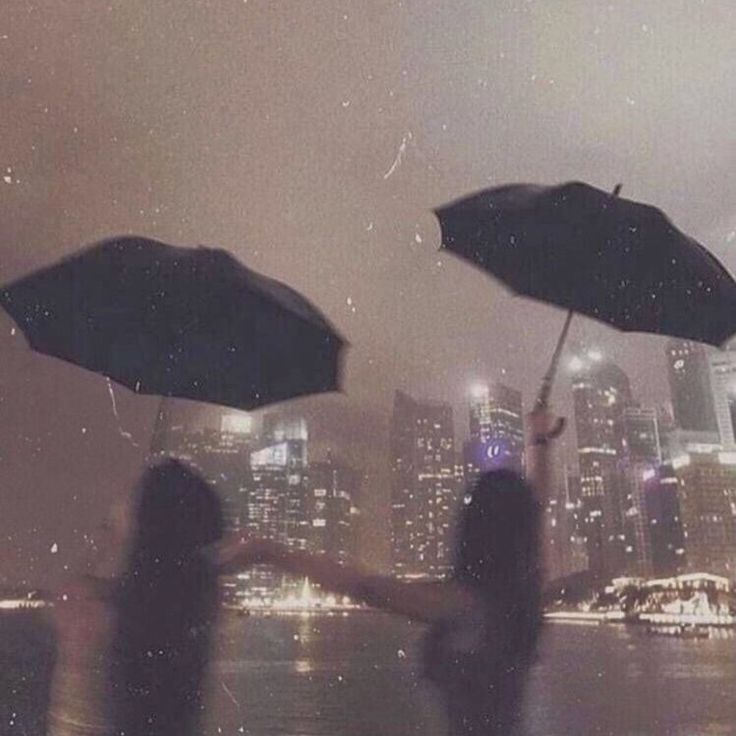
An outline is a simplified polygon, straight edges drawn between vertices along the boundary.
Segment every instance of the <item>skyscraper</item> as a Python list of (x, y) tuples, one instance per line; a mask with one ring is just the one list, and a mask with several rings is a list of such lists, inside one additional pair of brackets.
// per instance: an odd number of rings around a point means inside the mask
[(230, 411), (223, 414), (221, 418), (220, 429), (223, 434), (251, 438), (253, 429), (253, 420), (251, 415), (245, 412), (239, 411)]
[(306, 420), (302, 417), (298, 417), (290, 416), (280, 412), (268, 412), (263, 418), (262, 434), (264, 441), (269, 442), (278, 443), (287, 440), (291, 440), (308, 441), (308, 429)]
[(632, 404), (631, 392), (628, 377), (618, 366), (595, 353), (591, 353), (583, 358), (576, 358), (573, 366), (574, 374), (572, 384), (580, 476), (580, 494), (582, 506), (582, 519), (590, 570), (598, 575), (607, 576), (618, 574), (626, 567), (625, 539), (623, 519), (625, 488), (622, 466), (624, 447), (624, 430), (623, 417), (624, 409)]
[(681, 520), (678, 488), (679, 482), (675, 471), (671, 463), (667, 462), (658, 468), (648, 470), (643, 474), (644, 514), (648, 530), (644, 538), (645, 546), (643, 550), (642, 571), (645, 575), (670, 576), (683, 572), (685, 564), (685, 547)]
[(520, 392), (499, 382), (493, 382), (488, 384), (478, 384), (472, 388), (470, 396), (469, 413), (470, 440), (463, 447), (464, 465), (471, 481), (477, 473), (497, 467), (506, 467), (521, 472), (523, 467), (524, 449), (524, 433), (522, 397)]
[(681, 429), (690, 432), (715, 432), (717, 428), (710, 382), (710, 373), (707, 348), (701, 344), (689, 340), (674, 339), (667, 342), (666, 351), (669, 382), (676, 425)]
[(649, 537), (651, 529), (647, 515), (645, 478), (662, 463), (662, 453), (659, 432), (658, 413), (656, 409), (631, 406), (624, 408), (622, 416), (623, 438), (623, 471), (625, 484), (623, 498), (624, 545), (626, 571), (639, 574), (646, 574), (651, 571), (651, 541)]
[(545, 493), (544, 513), (544, 523), (542, 527), (543, 561), (543, 569), (547, 580), (554, 580), (587, 569), (587, 557), (583, 540), (579, 532), (580, 522), (579, 480), (562, 461), (562, 458), (556, 457), (551, 462), (549, 477), (549, 486)]
[(287, 440), (261, 448), (250, 454), (252, 484), (248, 494), (247, 509), (247, 526), (250, 532), (256, 536), (274, 539), (289, 546), (300, 549), (307, 549), (310, 536), (310, 527), (307, 485), (307, 449), (305, 440)]
[[(251, 480), (245, 491), (245, 529), (255, 537), (271, 539), (296, 549), (308, 549), (311, 537), (310, 505), (308, 491), (307, 439), (274, 441), (271, 436), (263, 438), (268, 444), (250, 453)], [(239, 587), (246, 596), (269, 600), (299, 589), (301, 582), (274, 569), (257, 566), (239, 574)]]
[(310, 463), (308, 488), (309, 506), (308, 513), (311, 525), (310, 547), (316, 552), (325, 554), (339, 562), (346, 562), (354, 556), (356, 551), (356, 536), (355, 519), (357, 512), (354, 502), (362, 478), (359, 472), (329, 456), (325, 461)]
[(651, 465), (659, 465), (662, 460), (662, 454), (659, 427), (659, 415), (657, 409), (637, 406), (629, 406), (624, 408), (622, 415), (623, 431), (623, 446), (627, 463), (643, 463)]
[(455, 472), (454, 430), (452, 408), (449, 404), (416, 400), (398, 390), (395, 394), (390, 439), (392, 480), (391, 487), (391, 537), (394, 574), (404, 577), (442, 577), (451, 569), (451, 529), (459, 493)]
[(735, 431), (736, 423), (736, 350), (727, 350), (710, 353), (709, 361), (713, 403), (716, 417), (716, 421), (722, 447), (726, 450), (736, 449)]
[(673, 459), (672, 464), (678, 483), (679, 507), (688, 569), (694, 572), (708, 572), (733, 578), (736, 573), (736, 453), (730, 452), (714, 453), (690, 453)]

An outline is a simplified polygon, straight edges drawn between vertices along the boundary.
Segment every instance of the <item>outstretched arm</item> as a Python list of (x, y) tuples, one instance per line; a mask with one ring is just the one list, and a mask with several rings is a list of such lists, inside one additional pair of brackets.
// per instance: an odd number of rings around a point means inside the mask
[(475, 596), (464, 586), (451, 582), (404, 582), (389, 576), (375, 575), (353, 566), (339, 564), (324, 556), (290, 549), (283, 545), (266, 540), (248, 539), (227, 543), (221, 547), (219, 558), (223, 572), (232, 572), (258, 563), (274, 565), (291, 574), (308, 578), (325, 589), (337, 594), (345, 595), (379, 609), (415, 620), (430, 622), (458, 615), (475, 605)]

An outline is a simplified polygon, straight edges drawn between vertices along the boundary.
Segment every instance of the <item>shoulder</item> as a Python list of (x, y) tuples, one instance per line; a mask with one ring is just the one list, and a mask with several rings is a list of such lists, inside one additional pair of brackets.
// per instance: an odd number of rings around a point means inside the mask
[(63, 629), (77, 628), (103, 616), (112, 607), (114, 582), (87, 576), (80, 576), (66, 582), (56, 590), (54, 600), (53, 617), (57, 626)]

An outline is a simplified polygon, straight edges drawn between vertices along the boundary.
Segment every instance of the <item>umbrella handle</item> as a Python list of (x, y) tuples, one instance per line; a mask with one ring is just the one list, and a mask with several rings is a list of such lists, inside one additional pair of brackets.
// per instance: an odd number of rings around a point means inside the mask
[(573, 310), (569, 310), (559, 337), (548, 368), (542, 380), (542, 384), (536, 400), (536, 410), (546, 410), (549, 405), (549, 399), (557, 370), (563, 347), (568, 333), (573, 314)]

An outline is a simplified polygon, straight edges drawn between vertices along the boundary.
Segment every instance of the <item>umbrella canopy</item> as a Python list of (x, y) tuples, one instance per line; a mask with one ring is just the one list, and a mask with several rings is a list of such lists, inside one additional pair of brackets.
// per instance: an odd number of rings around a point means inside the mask
[(441, 225), (443, 247), (497, 277), (518, 293), (601, 320), (621, 330), (650, 332), (720, 345), (736, 332), (736, 283), (718, 260), (696, 241), (680, 232), (659, 209), (617, 197), (578, 181), (557, 186), (512, 185), (486, 190), (435, 209)]
[(124, 237), (104, 241), (2, 288), (0, 300), (25, 335), (33, 349), (97, 372), (139, 393), (185, 398), (248, 410), (277, 401), (339, 389), (340, 355), (344, 342), (321, 313), (303, 297), (284, 284), (251, 271), (224, 250), (205, 248), (182, 248), (139, 237)]

